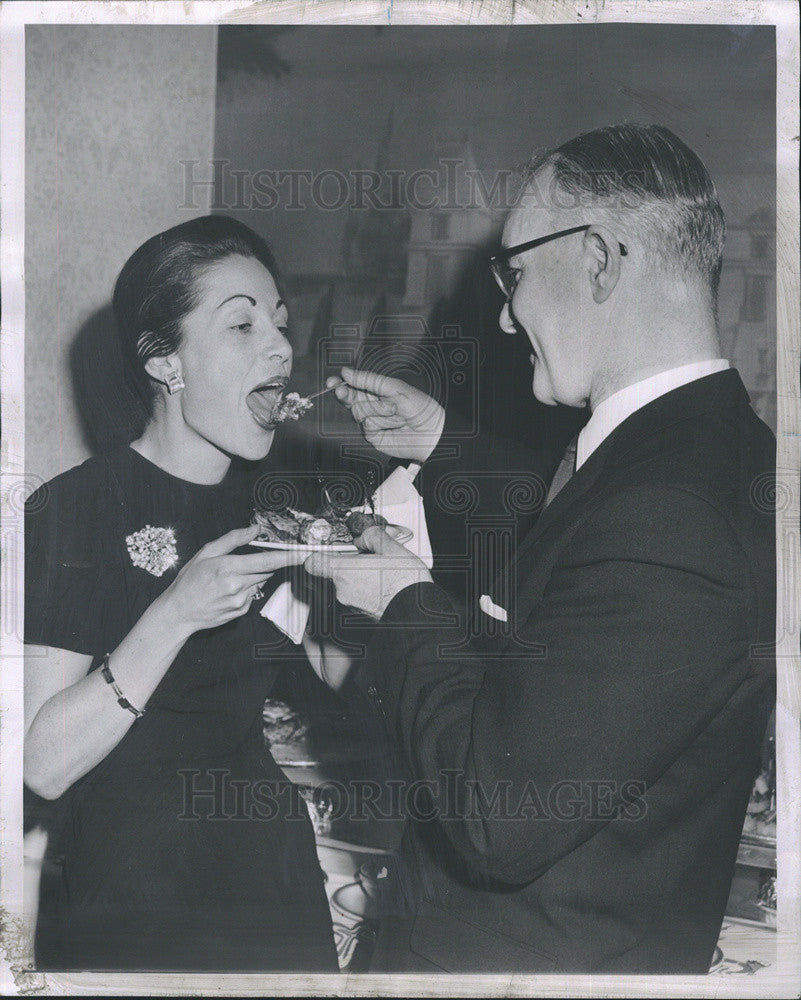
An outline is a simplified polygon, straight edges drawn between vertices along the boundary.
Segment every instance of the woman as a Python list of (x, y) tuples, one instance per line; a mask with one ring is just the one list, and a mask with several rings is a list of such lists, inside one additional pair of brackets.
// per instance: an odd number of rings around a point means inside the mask
[(273, 259), (266, 244), (245, 226), (220, 216), (195, 219), (148, 240), (125, 264), (114, 290), (114, 311), (129, 371), (151, 406), (142, 437), (56, 477), (29, 498), (26, 520), (26, 691), (25, 781), (34, 792), (65, 805), (63, 892), (57, 906), (58, 951), (45, 964), (98, 969), (337, 971), (332, 931), (312, 830), (304, 805), (263, 746), (261, 710), (281, 663), (258, 650), (280, 650), (280, 635), (251, 605), (267, 577), (293, 560), (287, 553), (247, 550), (252, 538), (248, 483), (231, 459), (261, 460), (270, 451), (274, 430), (269, 417), (292, 368), (286, 306), (278, 295)]

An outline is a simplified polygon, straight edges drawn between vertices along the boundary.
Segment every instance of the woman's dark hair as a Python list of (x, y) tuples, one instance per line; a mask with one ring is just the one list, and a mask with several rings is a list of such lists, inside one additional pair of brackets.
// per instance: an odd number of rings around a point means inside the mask
[(183, 318), (197, 305), (197, 282), (208, 267), (228, 257), (236, 255), (257, 259), (277, 279), (276, 265), (271, 251), (265, 240), (245, 225), (227, 216), (210, 215), (185, 222), (147, 240), (125, 263), (116, 282), (113, 297), (113, 309), (117, 328), (133, 389), (152, 414), (155, 386), (143, 367), (148, 359), (174, 353), (181, 343)]

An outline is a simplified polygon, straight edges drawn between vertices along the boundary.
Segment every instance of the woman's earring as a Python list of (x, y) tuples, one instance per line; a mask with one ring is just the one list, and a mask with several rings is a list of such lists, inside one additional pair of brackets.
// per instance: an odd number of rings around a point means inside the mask
[(172, 369), (165, 377), (165, 381), (168, 393), (172, 396), (185, 388), (185, 384), (180, 373)]

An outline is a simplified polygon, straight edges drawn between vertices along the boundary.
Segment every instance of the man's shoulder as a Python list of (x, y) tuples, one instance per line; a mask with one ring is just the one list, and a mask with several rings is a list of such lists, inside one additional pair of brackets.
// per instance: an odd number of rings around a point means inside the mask
[(635, 546), (647, 537), (668, 545), (684, 538), (686, 544), (692, 542), (702, 547), (708, 538), (716, 535), (716, 544), (720, 544), (720, 535), (727, 534), (734, 540), (737, 536), (726, 502), (703, 483), (690, 481), (667, 475), (649, 475), (649, 470), (639, 468), (628, 475), (602, 478), (588, 494), (583, 505), (580, 532), (582, 537), (592, 535), (600, 546), (615, 540), (620, 544)]
[(753, 410), (738, 374), (730, 370), (682, 387), (632, 415), (612, 441), (603, 475), (665, 486), (675, 485), (696, 492), (710, 503), (725, 506), (739, 502), (743, 490), (748, 490), (755, 477), (769, 475), (775, 470), (775, 435)]
[(721, 579), (739, 574), (745, 565), (759, 566), (770, 576), (775, 540), (773, 494), (775, 479), (775, 456), (771, 432), (755, 417), (729, 415), (677, 422), (652, 439), (635, 441), (626, 452), (607, 464), (583, 499), (580, 522), (573, 541), (586, 554), (615, 553), (685, 567), (719, 567)]

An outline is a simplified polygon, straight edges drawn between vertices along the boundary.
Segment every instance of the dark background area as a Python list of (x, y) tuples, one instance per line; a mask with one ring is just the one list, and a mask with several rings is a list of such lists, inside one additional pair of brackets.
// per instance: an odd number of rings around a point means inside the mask
[[(232, 26), (219, 28), (214, 170), (196, 177), (215, 177), (211, 209), (238, 217), (269, 240), (280, 265), (295, 352), (295, 388), (315, 392), (344, 360), (404, 377), (438, 397), (471, 428), (515, 443), (497, 452), (500, 473), (526, 460), (516, 445), (530, 449), (536, 471), (552, 472), (568, 440), (586, 420), (586, 412), (542, 405), (532, 397), (528, 340), (503, 334), (497, 323), (503, 300), (487, 268), (519, 183), (519, 171), (534, 153), (592, 128), (620, 121), (657, 122), (670, 128), (700, 154), (717, 185), (729, 226), (720, 298), (722, 352), (739, 368), (759, 414), (775, 427), (775, 40), (772, 27), (617, 24), (497, 27), (370, 27)], [(268, 462), (280, 471), (364, 469), (368, 463), (387, 464), (362, 442), (353, 424), (329, 395), (302, 422), (281, 429)], [(438, 557), (466, 553), (466, 516), (428, 507), (427, 514)], [(366, 173), (377, 180), (373, 199), (365, 195)], [(458, 571), (447, 583), (460, 592), (465, 584)], [(518, 535), (526, 526), (525, 514), (517, 518)], [(492, 484), (476, 480), (483, 497)]]
[[(524, 441), (558, 456), (586, 415), (539, 404), (531, 395), (527, 341), (502, 334), (497, 322), (502, 300), (486, 264), (498, 244), (507, 204), (515, 195), (517, 172), (537, 149), (553, 146), (584, 130), (619, 121), (660, 122), (673, 130), (701, 155), (718, 187), (729, 225), (726, 268), (720, 288), (723, 351), (738, 366), (761, 414), (775, 424), (775, 41), (772, 27), (621, 25), (596, 26), (438, 27), (223, 27), (219, 28), (214, 209), (239, 217), (270, 240), (282, 268), (289, 303), (299, 387), (312, 390), (336, 369), (329, 357), (340, 344), (352, 355), (366, 341), (377, 367), (410, 377), (465, 413), (481, 430)], [(328, 443), (353, 443), (334, 403), (330, 401), (283, 442), (297, 461), (304, 431), (322, 435)], [(415, 371), (415, 350), (425, 340), (437, 342), (442, 372)], [(359, 193), (357, 172), (370, 171), (381, 178), (377, 208)], [(457, 341), (467, 350), (467, 368), (454, 376), (453, 351)], [(421, 169), (434, 172), (410, 191), (410, 178)], [(505, 173), (508, 198), (496, 186)]]

